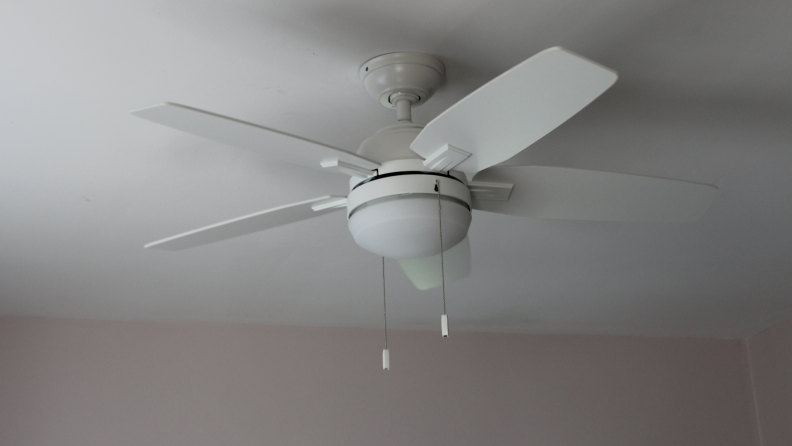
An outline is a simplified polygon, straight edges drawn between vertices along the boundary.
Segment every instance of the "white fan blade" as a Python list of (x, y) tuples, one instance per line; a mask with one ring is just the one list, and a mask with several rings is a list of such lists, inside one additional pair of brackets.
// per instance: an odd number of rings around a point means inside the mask
[(324, 196), (317, 198), (274, 208), (240, 217), (204, 227), (146, 244), (143, 248), (149, 248), (174, 251), (195, 247), (252, 233), (311, 218), (335, 211), (345, 209), (346, 198), (341, 196)]
[[(440, 254), (437, 255), (421, 259), (398, 260), (399, 264), (407, 276), (419, 290), (426, 290), (442, 285), (441, 265)], [(469, 241), (467, 237), (465, 239), (450, 249), (444, 252), (443, 258), (445, 278), (446, 284), (469, 276), (471, 272), (471, 258)]]
[(557, 46), (541, 52), (512, 68), (464, 98), (428, 123), (411, 145), (411, 149), (426, 159), (442, 150), (447, 144), (472, 155), (453, 168), (472, 174), (509, 159), (553, 130), (577, 113), (610, 87), (617, 80), (617, 74), (611, 70)]
[(380, 165), (371, 160), (343, 150), (254, 124), (177, 104), (164, 103), (130, 112), (134, 115), (176, 129), (229, 145), (254, 151), (282, 161), (313, 168), (322, 169), (321, 161), (336, 160), (369, 170), (376, 169)]
[(497, 166), (480, 172), (474, 178), (474, 182), (513, 183), (514, 187), (508, 201), (473, 200), (472, 207), (477, 210), (527, 217), (558, 219), (603, 221), (633, 221), (686, 222), (698, 220), (706, 211), (717, 191), (714, 186), (691, 182), (636, 175), (544, 166)]

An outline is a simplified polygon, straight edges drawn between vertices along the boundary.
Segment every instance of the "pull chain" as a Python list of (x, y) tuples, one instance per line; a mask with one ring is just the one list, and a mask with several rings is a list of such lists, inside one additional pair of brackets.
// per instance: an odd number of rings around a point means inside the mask
[(385, 269), (385, 259), (386, 258), (382, 257), (382, 268), (383, 290), (383, 309), (384, 331), (384, 337), (385, 347), (383, 351), (383, 370), (389, 370), (389, 352), (387, 344), (387, 325), (386, 306)]
[(435, 190), (438, 194), (438, 206), (440, 245), (441, 275), (443, 309), (443, 313), (441, 317), (441, 329), (442, 337), (447, 338), (448, 336), (448, 323), (446, 311), (445, 281), (444, 278), (444, 257), (443, 246), (442, 223), (441, 200), (441, 195), (439, 189), (439, 180), (436, 179)]

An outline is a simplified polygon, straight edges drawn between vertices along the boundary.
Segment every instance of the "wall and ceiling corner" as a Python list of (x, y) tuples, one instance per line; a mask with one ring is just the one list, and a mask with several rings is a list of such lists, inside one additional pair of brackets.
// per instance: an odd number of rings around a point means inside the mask
[(784, 446), (792, 444), (792, 319), (776, 325), (750, 337), (746, 342), (751, 369), (751, 375), (761, 446)]

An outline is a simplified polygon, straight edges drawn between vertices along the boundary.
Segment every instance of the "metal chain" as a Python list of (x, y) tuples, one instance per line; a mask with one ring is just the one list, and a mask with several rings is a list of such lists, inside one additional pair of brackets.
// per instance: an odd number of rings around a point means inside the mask
[(382, 257), (382, 267), (383, 289), (383, 309), (384, 329), (384, 333), (385, 349), (387, 349), (387, 323), (386, 310), (385, 287), (385, 259), (386, 258)]
[(442, 232), (442, 223), (441, 200), (441, 195), (439, 189), (439, 180), (436, 180), (435, 191), (439, 192), (438, 193), (438, 207), (439, 223), (440, 245), (441, 269), (442, 294), (443, 304), (443, 314), (446, 315), (446, 299), (445, 292), (444, 269), (443, 239)]

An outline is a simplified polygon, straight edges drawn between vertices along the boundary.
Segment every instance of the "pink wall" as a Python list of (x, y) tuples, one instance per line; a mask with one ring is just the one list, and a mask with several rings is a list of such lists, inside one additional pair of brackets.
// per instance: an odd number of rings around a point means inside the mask
[(445, 341), (435, 332), (393, 331), (389, 337), (393, 370), (381, 372), (381, 332), (375, 330), (310, 328), (184, 323), (139, 323), (0, 318), (0, 444), (7, 446), (131, 446), (188, 445), (192, 446), (283, 445), (432, 445), (663, 446), (756, 445), (747, 362), (743, 342), (718, 340), (454, 333)]
[(787, 446), (792, 445), (792, 320), (782, 323), (751, 337), (748, 341), (757, 411), (760, 426), (762, 446)]

